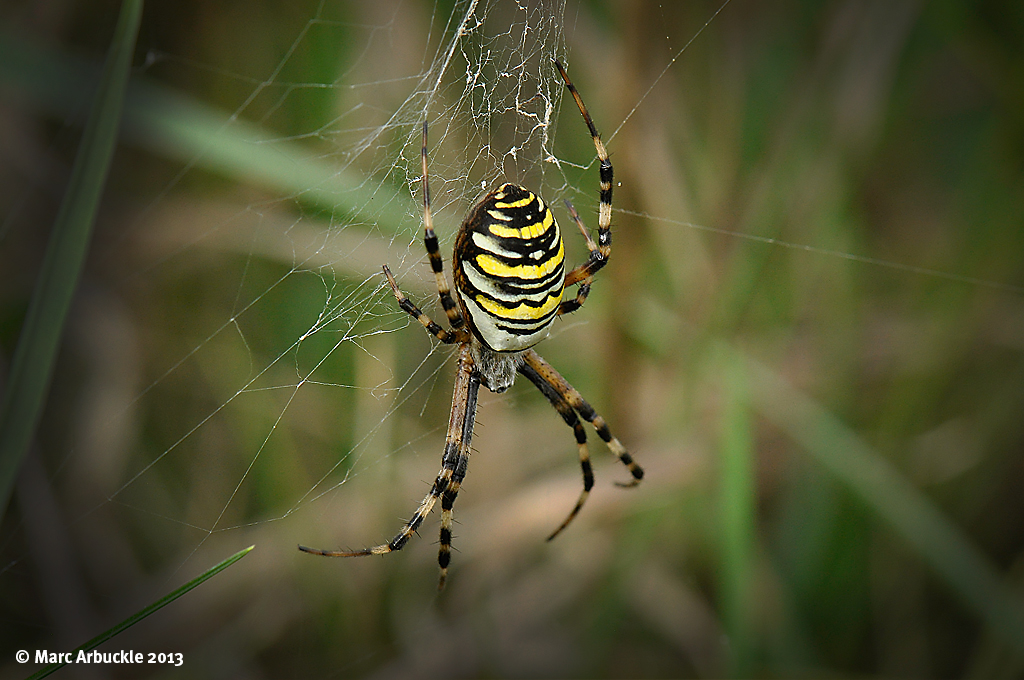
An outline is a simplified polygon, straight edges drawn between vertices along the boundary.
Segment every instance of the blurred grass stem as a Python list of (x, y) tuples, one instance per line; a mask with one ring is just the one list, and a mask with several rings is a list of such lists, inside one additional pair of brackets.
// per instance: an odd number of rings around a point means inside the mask
[[(389, 183), (368, 181), (364, 176), (321, 159), (321, 153), (301, 144), (283, 140), (275, 132), (246, 121), (236, 111), (233, 115), (142, 78), (133, 79), (125, 94), (123, 136), (128, 143), (186, 164), (186, 170), (194, 167), (269, 189), (273, 192), (295, 197), (308, 207), (335, 215), (359, 216), (353, 223), (376, 227), (387, 233), (396, 233), (407, 219), (406, 200)], [(26, 95), (33, 106), (61, 119), (75, 114), (88, 86), (97, 78), (93, 66), (56, 51), (47, 51), (19, 36), (0, 29), (0, 81)]]
[(72, 171), (70, 181), (58, 213), (12, 361), (10, 377), (0, 410), (0, 518), (7, 507), (16, 475), (40, 418), (65, 322), (87, 253), (99, 203), (117, 141), (125, 92), (143, 8), (143, 0), (124, 0), (114, 37)]
[(960, 597), (962, 602), (985, 622), (1020, 658), (1024, 658), (1024, 616), (1015, 590), (1005, 583), (998, 570), (932, 502), (846, 425), (820, 405), (790, 385), (769, 368), (752, 360), (748, 362), (752, 399), (758, 411), (791, 437), (897, 531), (917, 552), (937, 575)]
[(747, 383), (745, 362), (734, 353), (720, 352), (718, 361), (712, 363), (721, 368), (724, 380), (720, 440), (721, 467), (720, 514), (722, 534), (722, 565), (720, 585), (723, 611), (723, 621), (728, 639), (729, 677), (750, 677), (753, 669), (751, 629), (752, 587), (755, 523), (754, 453), (750, 422), (750, 399)]

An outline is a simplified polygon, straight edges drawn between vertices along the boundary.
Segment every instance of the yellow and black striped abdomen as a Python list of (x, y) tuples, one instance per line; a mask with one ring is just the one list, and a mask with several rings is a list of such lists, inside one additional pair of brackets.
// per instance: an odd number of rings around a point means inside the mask
[(540, 197), (521, 187), (506, 183), (483, 198), (473, 209), (461, 227), (456, 242), (453, 260), (456, 288), (474, 334), (490, 349), (501, 352), (517, 351), (529, 348), (545, 337), (558, 310), (564, 285), (564, 246), (558, 226), (550, 209)]

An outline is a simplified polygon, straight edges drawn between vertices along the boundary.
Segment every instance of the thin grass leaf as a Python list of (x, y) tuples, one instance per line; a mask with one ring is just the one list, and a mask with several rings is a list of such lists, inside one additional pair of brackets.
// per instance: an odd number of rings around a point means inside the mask
[(791, 437), (897, 531), (952, 590), (959, 595), (964, 604), (975, 613), (1020, 656), (1024, 658), (1024, 616), (1015, 591), (1004, 581), (995, 565), (922, 493), (898, 471), (835, 416), (763, 365), (749, 360), (753, 401), (760, 412)]
[(720, 435), (721, 468), (720, 515), (722, 533), (721, 572), (720, 586), (722, 599), (723, 621), (729, 641), (729, 677), (749, 677), (752, 671), (751, 615), (755, 520), (754, 452), (750, 423), (750, 402), (745, 363), (734, 354), (722, 352), (713, 364), (722, 368), (723, 384), (723, 404)]
[(143, 6), (142, 0), (126, 0), (122, 7), (115, 34), (72, 171), (69, 185), (59, 210), (11, 365), (10, 378), (0, 411), (0, 519), (7, 506), (17, 472), (38, 424), (65, 321), (88, 250), (97, 209), (117, 141), (124, 99)]
[[(114, 637), (180, 597), (233, 564), (250, 552), (256, 546), (252, 545), (238, 552), (212, 567), (202, 574), (150, 605), (70, 652), (75, 658), (79, 652), (88, 652)], [(62, 662), (49, 665), (30, 676), (26, 680), (36, 680), (46, 677), (67, 664)]]
[[(336, 214), (342, 214), (367, 225), (373, 225), (389, 233), (397, 232), (410, 215), (405, 208), (413, 205), (386, 182), (367, 181), (365, 176), (323, 160), (323, 149), (281, 139), (279, 134), (164, 87), (136, 78), (127, 91), (124, 110), (124, 137), (128, 142), (158, 154), (230, 178), (246, 181), (285, 195), (291, 195), (307, 205)], [(33, 106), (61, 119), (74, 114), (97, 75), (93, 67), (64, 54), (45, 50), (21, 37), (0, 30), (0, 81), (26, 95)]]

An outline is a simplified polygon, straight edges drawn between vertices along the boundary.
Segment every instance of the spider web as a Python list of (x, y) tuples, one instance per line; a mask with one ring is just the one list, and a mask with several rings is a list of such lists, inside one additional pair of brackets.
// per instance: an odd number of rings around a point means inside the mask
[[(449, 254), (457, 221), (476, 200), (497, 183), (509, 180), (532, 186), (548, 186), (547, 169), (559, 165), (551, 147), (554, 114), (563, 90), (553, 77), (551, 59), (565, 51), (560, 28), (565, 1), (520, 4), (457, 2), (447, 16), (432, 16), (418, 71), (388, 77), (379, 71), (396, 69), (384, 56), (401, 47), (389, 33), (408, 8), (400, 5), (385, 10), (384, 23), (367, 29), (363, 53), (335, 84), (342, 114), (322, 128), (281, 140), (313, 139), (331, 150), (324, 157), (342, 173), (358, 171), (343, 208), (329, 203), (330, 217), (325, 223), (321, 215), (289, 225), (289, 233), (312, 225), (313, 243), (298, 243), (287, 277), (313, 274), (324, 304), (312, 325), (208, 415), (212, 418), (238, 398), (261, 391), (276, 391), (283, 403), (215, 520), (203, 529), (210, 535), (242, 526), (226, 518), (298, 398), (313, 387), (356, 391), (355, 440), (347, 450), (325, 447), (333, 461), (301, 496), (291, 498), (282, 515), (258, 519), (258, 523), (283, 518), (341, 486), (359, 471), (418, 443), (417, 438), (393, 448), (391, 421), (398, 409), (412, 401), (422, 415), (447, 358), (445, 351), (415, 343), (427, 353), (406, 377), (397, 377), (390, 368), (396, 357), (376, 354), (395, 351), (393, 341), (381, 337), (409, 327), (410, 319), (396, 308), (378, 273), (380, 264), (388, 262), (405, 290), (429, 304), (433, 283), (423, 266), (420, 152), (422, 123), (428, 122), (432, 204), (436, 223), (449, 225), (442, 232), (442, 250)], [(348, 349), (357, 353), (364, 372), (351, 385), (324, 378), (324, 367)], [(269, 96), (283, 100), (305, 85), (275, 80), (276, 75), (256, 88), (277, 91)], [(296, 41), (296, 48), (314, 28), (330, 28), (334, 22), (318, 16), (310, 21)], [(118, 490), (115, 499), (145, 477), (148, 465)], [(230, 321), (246, 345), (248, 332), (238, 328), (238, 318), (249, 307), (240, 307)], [(393, 110), (378, 100), (393, 97), (396, 91), (407, 94)], [(279, 382), (278, 368), (294, 371), (295, 381)], [(195, 438), (206, 423), (203, 419), (181, 439)], [(305, 203), (308, 191), (302, 190), (284, 200)], [(425, 434), (443, 433), (443, 420)], [(437, 449), (432, 439), (428, 448), (432, 460)], [(564, 178), (557, 172), (556, 186), (564, 186)], [(151, 464), (174, 451), (177, 442)], [(268, 288), (247, 304), (257, 303)]]
[[(561, 58), (578, 81), (565, 35), (580, 15), (563, 0), (530, 3), (460, 0), (451, 5), (356, 3), (363, 16), (339, 18), (325, 2), (300, 26), (267, 76), (251, 77), (213, 61), (152, 50), (144, 72), (214, 73), (237, 94), (229, 114), (212, 123), (215, 132), (177, 155), (184, 161), (133, 221), (113, 238), (106, 261), (115, 261), (128, 247), (140, 252), (118, 285), (195, 301), (202, 313), (190, 317), (188, 304), (178, 305), (179, 318), (150, 320), (150, 332), (168, 331), (160, 365), (148, 366), (143, 381), (127, 379), (104, 400), (83, 408), (78, 439), (61, 462), (52, 483), (64, 487), (85, 479), (88, 487), (73, 492), (75, 525), (86, 535), (105, 535), (110, 524), (127, 524), (149, 560), (174, 566), (160, 572), (169, 582), (204, 549), (218, 556), (254, 540), (280, 553), (293, 552), (296, 542), (330, 549), (340, 539), (355, 547), (390, 538), (399, 525), (396, 515), (411, 512), (437, 469), (450, 401), (450, 354), (395, 305), (379, 271), (388, 262), (405, 294), (442, 323), (422, 244), (421, 129), (428, 122), (432, 207), (446, 267), (461, 216), (488, 190), (506, 180), (536, 189), (553, 205), (569, 198), (593, 228), (597, 185), (590, 141), (579, 118), (565, 118), (557, 152), (554, 127), (567, 98), (550, 60)], [(1016, 286), (853, 254), (841, 247), (819, 247), (723, 227), (686, 223), (673, 210), (639, 211), (616, 205), (616, 220), (625, 215), (656, 222), (675, 231), (706, 231), (778, 247), (1020, 294)], [(638, 88), (617, 120), (601, 120), (587, 91), (581, 87), (614, 158), (616, 135), (655, 97), (658, 84), (707, 24), (697, 21), (686, 44), (668, 47), (659, 76)], [(326, 36), (345, 36), (345, 70), (319, 82), (302, 73), (301, 55)], [(233, 169), (246, 185), (212, 197), (191, 191), (190, 184)], [(318, 96), (331, 100), (331, 115), (294, 121), (295, 100), (316, 102)], [(98, 293), (85, 296), (89, 311), (108, 320), (123, 318), (125, 312)], [(381, 498), (354, 481), (364, 477), (403, 489), (393, 498)], [(174, 417), (138, 422), (137, 413), (163, 403)], [(154, 130), (129, 116), (125, 125), (137, 141)], [(385, 534), (360, 529), (384, 515)], [(561, 500), (542, 522), (557, 526)], [(262, 175), (257, 166), (276, 157), (280, 162)], [(568, 434), (562, 433), (556, 448), (570, 450)], [(17, 571), (22, 558), (14, 557), (3, 572)], [(728, 1), (701, 19), (712, 22)], [(581, 243), (569, 244), (569, 250), (583, 258)], [(511, 396), (483, 398), (483, 407)], [(411, 471), (395, 471), (397, 459)]]
[[(563, 93), (551, 60), (566, 57), (562, 28), (565, 2), (498, 3), (469, 0), (455, 3), (446, 15), (419, 16), (409, 5), (360, 6), (367, 16), (356, 22), (333, 18), (327, 2), (302, 26), (267, 79), (257, 80), (179, 55), (150, 51), (146, 70), (215, 72), (226, 82), (251, 89), (211, 139), (207, 138), (116, 241), (142, 245), (156, 255), (121, 281), (137, 286), (172, 275), (215, 252), (237, 260), (227, 283), (235, 291), (218, 316), (193, 320), (185, 334), (194, 338), (113, 419), (118, 427), (130, 421), (143, 400), (160, 399), (176, 382), (189, 383), (196, 371), (216, 371), (210, 395), (180, 395), (197, 406), (177, 424), (183, 429), (159, 433), (157, 447), (142, 458), (106, 440), (107, 452), (97, 452), (102, 433), (69, 452), (58, 470), (58, 479), (85, 474), (108, 492), (91, 510), (88, 493), (81, 500), (79, 523), (102, 507), (150, 526), (145, 532), (156, 545), (172, 536), (188, 545), (182, 565), (213, 536), (281, 520), (325, 497), (362, 472), (407, 449), (421, 450), (436, 468), (436, 438), (443, 435), (445, 417), (402, 443), (395, 412), (403, 408), (423, 414), (431, 401), (444, 402), (448, 353), (420, 338), (405, 345), (416, 355), (406, 376), (394, 375), (396, 343), (388, 337), (411, 326), (384, 286), (379, 266), (388, 262), (405, 292), (432, 314), (433, 279), (424, 267), (420, 157), (422, 123), (428, 122), (432, 205), (446, 260), (460, 217), (488, 190), (504, 180), (539, 188), (549, 197), (566, 194), (567, 184), (552, 146), (554, 119)], [(237, 140), (293, 169), (265, 179), (272, 188), (296, 187), (282, 196), (186, 206), (178, 197), (193, 175), (223, 166), (221, 147)], [(319, 38), (339, 32), (352, 39), (354, 56), (343, 73), (330, 82), (303, 82), (291, 62)], [(294, 99), (327, 90), (338, 113), (326, 122), (282, 137), (263, 132), (295, 123), (280, 119)], [(311, 433), (301, 414), (323, 398), (355, 434), (342, 446), (328, 433)], [(268, 476), (298, 454), (306, 481), (266, 504), (255, 499), (267, 491)], [(292, 319), (267, 318), (280, 310), (282, 295), (305, 300)], [(416, 45), (404, 42), (416, 20), (430, 29)], [(196, 495), (195, 480), (209, 479), (217, 491)], [(129, 116), (125, 124), (131, 134), (137, 121)]]

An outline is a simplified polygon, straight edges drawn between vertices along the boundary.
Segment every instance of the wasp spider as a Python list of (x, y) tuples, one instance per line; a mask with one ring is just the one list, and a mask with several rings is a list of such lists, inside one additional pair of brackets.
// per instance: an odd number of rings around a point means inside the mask
[[(596, 245), (573, 206), (566, 200), (570, 216), (582, 233), (589, 250), (588, 261), (565, 273), (563, 240), (551, 210), (540, 197), (524, 188), (507, 182), (478, 201), (462, 224), (456, 239), (453, 256), (455, 297), (448, 286), (433, 224), (427, 172), (427, 126), (424, 122), (421, 153), (424, 209), (424, 240), (441, 302), (451, 328), (443, 329), (404, 296), (386, 264), (382, 270), (400, 307), (420, 322), (440, 342), (459, 345), (454, 395), (441, 469), (430, 491), (396, 536), (388, 543), (356, 551), (331, 551), (300, 547), (301, 551), (329, 557), (348, 557), (385, 554), (401, 549), (440, 499), (442, 510), (438, 560), (440, 567), (439, 589), (444, 588), (450, 557), (454, 503), (466, 473), (480, 384), (499, 394), (511, 386), (518, 372), (531, 381), (547, 398), (575, 433), (584, 487), (573, 509), (548, 540), (562, 532), (580, 511), (594, 483), (585, 431), (578, 417), (588, 421), (632, 475), (632, 480), (619, 486), (636, 486), (644, 472), (610, 431), (605, 421), (553, 367), (531, 348), (546, 336), (555, 317), (577, 311), (587, 299), (594, 274), (606, 264), (611, 253), (612, 164), (588, 111), (562, 65), (556, 59), (554, 63), (579, 108), (593, 140), (600, 163), (600, 202)], [(577, 285), (575, 298), (563, 299), (565, 287)]]

